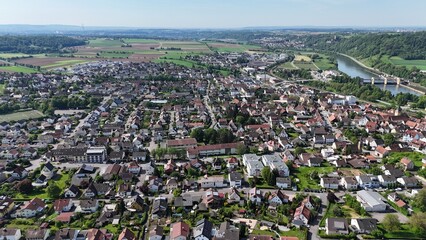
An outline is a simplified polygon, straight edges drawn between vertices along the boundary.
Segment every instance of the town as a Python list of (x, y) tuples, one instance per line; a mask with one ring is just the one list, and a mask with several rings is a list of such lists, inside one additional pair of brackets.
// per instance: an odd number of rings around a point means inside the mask
[[(187, 67), (174, 63), (134, 62), (109, 59), (78, 64), (68, 68), (58, 68), (56, 72), (27, 74), (17, 73), (1, 73), (0, 82), (4, 85), (0, 111), (7, 114), (25, 105), (20, 112), (29, 118), (19, 120), (9, 119), (0, 123), (1, 148), (0, 189), (1, 237), (11, 240), (25, 239), (118, 240), (146, 239), (155, 240), (207, 239), (226, 240), (230, 239), (283, 240), (333, 238), (418, 238), (424, 232), (426, 168), (426, 118), (403, 111), (400, 107), (386, 108), (361, 100), (354, 96), (328, 92), (302, 84), (300, 74), (308, 74), (310, 79), (326, 82), (340, 74), (337, 70), (323, 71), (293, 71), (285, 80), (277, 66), (287, 61), (291, 54), (279, 53), (232, 53), (184, 57), (190, 61), (210, 66), (218, 71), (200, 67)], [(230, 70), (230, 74), (222, 74), (221, 70)], [(296, 41), (291, 43), (298, 46), (302, 43)]]

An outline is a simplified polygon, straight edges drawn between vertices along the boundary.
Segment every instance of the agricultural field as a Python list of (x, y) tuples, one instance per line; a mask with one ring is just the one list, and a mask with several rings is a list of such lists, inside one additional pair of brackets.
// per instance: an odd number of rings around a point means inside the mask
[(10, 72), (27, 73), (37, 73), (39, 72), (35, 69), (27, 67), (21, 66), (1, 66), (0, 68), (0, 72)]
[(31, 56), (26, 54), (20, 53), (0, 53), (0, 58), (6, 59), (8, 58), (23, 57), (27, 57)]
[(301, 62), (294, 62), (294, 65), (300, 69), (314, 70), (318, 70), (318, 67), (312, 63), (308, 62), (305, 63)]
[(213, 51), (224, 52), (246, 52), (252, 50), (259, 50), (262, 48), (259, 46), (254, 45), (238, 44), (229, 43), (211, 42), (207, 42), (207, 44)]
[(39, 117), (44, 117), (43, 113), (39, 112), (41, 111), (33, 110), (28, 110), (30, 111), (25, 111), (12, 113), (8, 114), (0, 115), (0, 122), (2, 122), (6, 121), (6, 122), (23, 120), (41, 118)]
[(286, 62), (282, 64), (278, 67), (280, 68), (292, 70), (297, 69), (292, 63), (293, 62)]
[(305, 55), (295, 55), (294, 61), (298, 62), (301, 61), (308, 62), (312, 62), (312, 60), (309, 56)]
[(415, 67), (421, 70), (426, 70), (426, 60), (406, 60), (399, 57), (390, 57), (389, 60), (391, 63), (397, 66), (404, 66), (410, 69), (414, 67)]
[(31, 58), (21, 59), (16, 61), (17, 63), (33, 65), (42, 67), (44, 69), (49, 69), (61, 67), (66, 67), (81, 63), (87, 62), (92, 60), (85, 58), (77, 58), (57, 57), (43, 57), (41, 58)]

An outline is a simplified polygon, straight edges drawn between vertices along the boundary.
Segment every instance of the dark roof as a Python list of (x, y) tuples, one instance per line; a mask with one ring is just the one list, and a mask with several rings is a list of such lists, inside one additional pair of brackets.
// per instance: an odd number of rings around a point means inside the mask
[(356, 219), (356, 220), (358, 223), (360, 230), (369, 231), (375, 230), (377, 228), (377, 224), (378, 220), (373, 218), (359, 218), (361, 219)]
[(242, 174), (238, 172), (232, 172), (228, 175), (230, 176), (230, 181), (238, 181), (242, 179)]

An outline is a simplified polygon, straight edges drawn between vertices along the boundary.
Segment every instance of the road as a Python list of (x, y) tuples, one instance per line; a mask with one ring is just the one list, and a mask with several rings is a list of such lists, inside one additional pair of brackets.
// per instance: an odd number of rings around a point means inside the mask
[(210, 128), (214, 127), (215, 126), (217, 122), (212, 109), (209, 103), (210, 98), (209, 98), (211, 83), (211, 81), (209, 81), (206, 94), (204, 97), (204, 104), (206, 107), (208, 111), (208, 113), (211, 119), (211, 123)]

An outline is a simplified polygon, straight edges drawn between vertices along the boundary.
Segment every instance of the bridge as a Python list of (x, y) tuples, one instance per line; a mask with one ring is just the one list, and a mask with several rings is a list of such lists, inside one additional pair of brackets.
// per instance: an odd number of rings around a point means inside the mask
[(363, 84), (382, 85), (400, 85), (404, 81), (399, 78), (390, 78), (381, 76), (380, 78), (376, 78), (372, 77), (371, 79), (363, 79)]

